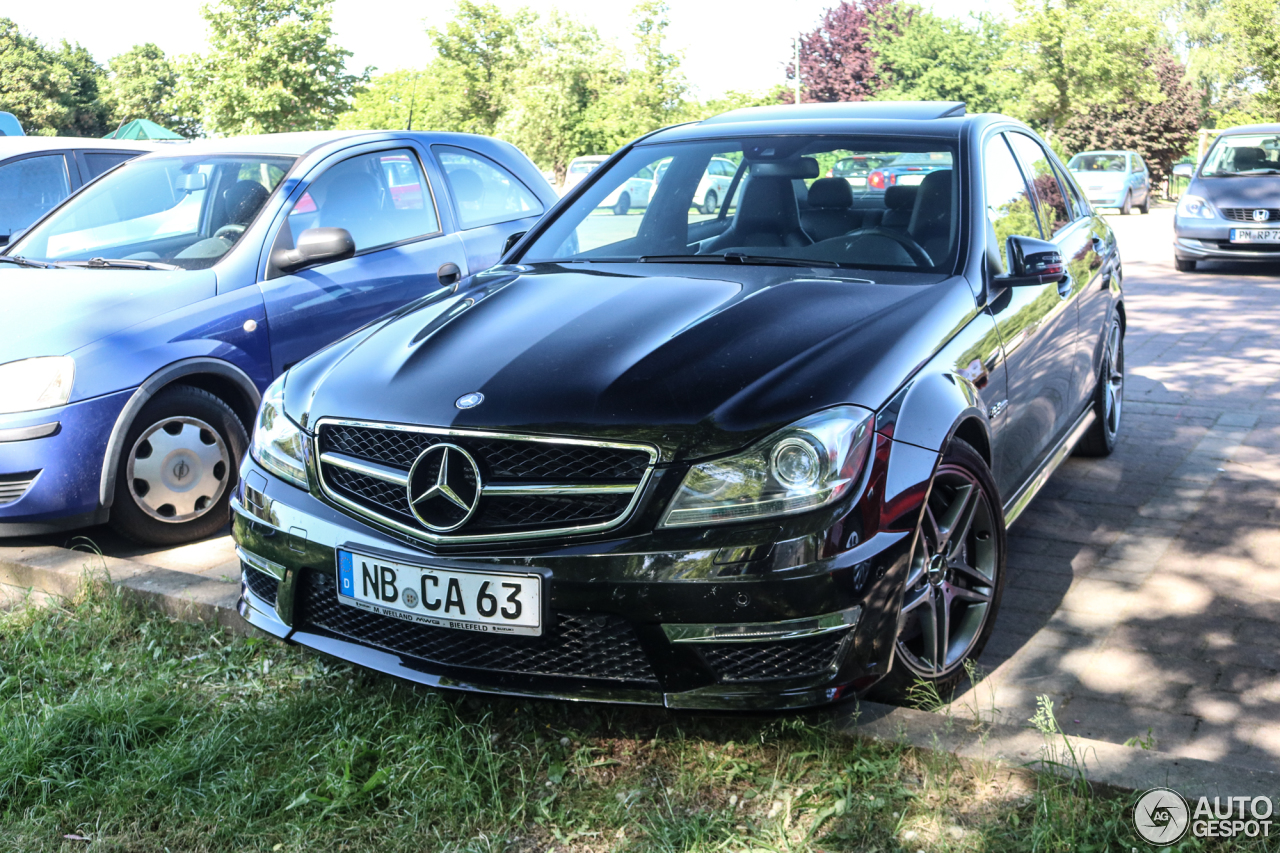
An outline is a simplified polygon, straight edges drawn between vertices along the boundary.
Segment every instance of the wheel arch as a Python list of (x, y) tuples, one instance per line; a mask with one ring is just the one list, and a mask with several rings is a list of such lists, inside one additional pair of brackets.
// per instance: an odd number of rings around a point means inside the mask
[(116, 419), (107, 443), (100, 479), (100, 505), (105, 508), (113, 504), (117, 469), (126, 435), (138, 413), (155, 396), (166, 388), (179, 384), (192, 386), (213, 394), (230, 406), (249, 434), (262, 396), (253, 381), (242, 369), (225, 360), (209, 357), (194, 357), (172, 363), (158, 370), (145, 379), (133, 393)]

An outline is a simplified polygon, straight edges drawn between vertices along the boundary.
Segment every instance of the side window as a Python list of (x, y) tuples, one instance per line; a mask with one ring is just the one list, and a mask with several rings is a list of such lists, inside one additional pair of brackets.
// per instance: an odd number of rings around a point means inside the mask
[(131, 152), (85, 152), (83, 156), (89, 171), (88, 180), (92, 180), (119, 164), (134, 158), (139, 154)]
[(461, 220), (460, 225), (463, 230), (540, 215), (545, 209), (536, 196), (513, 174), (495, 162), (476, 153), (450, 146), (433, 146), (432, 149), (441, 162)]
[(427, 182), (414, 153), (403, 149), (356, 156), (335, 164), (313, 181), (288, 215), (286, 223), (287, 235), (282, 233), (276, 247), (296, 245), (297, 237), (306, 229), (320, 227), (343, 228), (351, 234), (358, 252), (440, 232), (439, 223)]
[(1086, 217), (1091, 214), (1091, 210), (1083, 194), (1072, 177), (1061, 169), (1055, 163), (1054, 170), (1067, 196), (1067, 203), (1068, 209), (1072, 210), (1076, 219)]
[(1074, 220), (1074, 214), (1068, 210), (1064, 194), (1048, 157), (1039, 143), (1022, 133), (1007, 133), (1010, 143), (1022, 164), (1031, 185), (1036, 209), (1043, 229), (1047, 236), (1055, 235)]
[(0, 235), (8, 236), (33, 224), (39, 217), (68, 196), (70, 192), (66, 162), (62, 154), (26, 158), (0, 166)]
[(984, 152), (984, 185), (987, 216), (994, 232), (1002, 262), (1007, 271), (1007, 238), (1014, 235), (1040, 238), (1041, 234), (1028, 190), (1020, 169), (1002, 135), (997, 135), (988, 140)]

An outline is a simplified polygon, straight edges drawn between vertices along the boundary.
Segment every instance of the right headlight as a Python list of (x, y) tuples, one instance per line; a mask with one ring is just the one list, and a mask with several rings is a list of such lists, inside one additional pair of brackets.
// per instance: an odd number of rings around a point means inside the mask
[(268, 387), (263, 396), (251, 442), (250, 451), (252, 458), (271, 472), (301, 489), (308, 490), (309, 486), (304, 453), (306, 433), (285, 414), (283, 397), (285, 374)]
[(1184, 195), (1179, 201), (1177, 208), (1177, 215), (1181, 217), (1208, 219), (1215, 219), (1217, 215), (1216, 211), (1208, 201), (1201, 197), (1193, 195)]
[(804, 512), (832, 503), (846, 494), (860, 476), (871, 446), (873, 412), (850, 406), (842, 406), (811, 415), (774, 434), (736, 456), (692, 465), (660, 525), (667, 528), (749, 520)]
[(69, 356), (32, 358), (0, 364), (0, 415), (52, 408), (65, 405), (70, 399), (75, 373), (75, 361)]

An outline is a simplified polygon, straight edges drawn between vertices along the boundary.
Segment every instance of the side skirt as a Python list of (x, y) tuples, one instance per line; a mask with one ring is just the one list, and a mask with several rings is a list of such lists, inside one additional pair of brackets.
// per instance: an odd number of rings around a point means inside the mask
[(1093, 405), (1090, 405), (1065, 436), (1041, 464), (1037, 470), (1004, 506), (1004, 511), (1006, 527), (1011, 526), (1043, 487), (1050, 477), (1074, 449), (1096, 418)]

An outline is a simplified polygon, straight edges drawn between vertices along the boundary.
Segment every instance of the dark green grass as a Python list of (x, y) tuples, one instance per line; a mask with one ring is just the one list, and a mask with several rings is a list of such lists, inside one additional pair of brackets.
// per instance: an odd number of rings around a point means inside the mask
[(912, 851), (1007, 850), (1088, 851), (1146, 849), (1129, 828), (1130, 797), (1102, 797), (1054, 779), (961, 764), (951, 758), (833, 734), (814, 717), (732, 718), (673, 714), (656, 710), (469, 697), (419, 688), (299, 652), (274, 641), (242, 638), (136, 609), (105, 586), (88, 584), (76, 602), (0, 612), (0, 851), (190, 851), (707, 851), (730, 850)]

